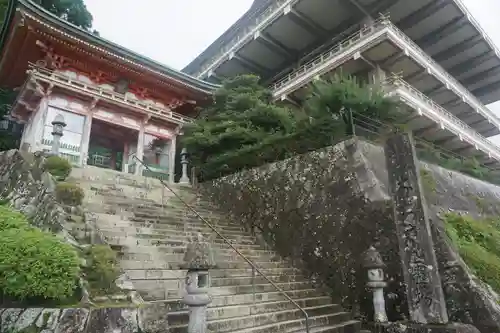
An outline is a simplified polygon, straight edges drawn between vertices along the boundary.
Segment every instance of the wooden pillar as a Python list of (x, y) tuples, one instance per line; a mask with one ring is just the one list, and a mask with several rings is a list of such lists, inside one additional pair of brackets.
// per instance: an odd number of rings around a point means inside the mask
[(175, 167), (176, 147), (176, 141), (177, 135), (174, 135), (171, 140), (170, 143), (169, 155), (169, 159), (168, 161), (169, 165), (168, 170), (169, 168), (169, 182), (174, 184), (175, 180)]
[(129, 154), (129, 142), (125, 141), (124, 143), (122, 161), (122, 172), (127, 173), (128, 173)]
[(116, 155), (117, 155), (115, 150), (113, 149), (111, 153), (110, 161), (110, 165), (113, 170), (116, 170)]
[(87, 164), (87, 160), (89, 151), (89, 147), (91, 131), (93, 117), (91, 111), (90, 113), (86, 115), (83, 131), (80, 155), (80, 165), (84, 166)]
[[(145, 123), (142, 123), (138, 135), (137, 147), (136, 152), (136, 157), (141, 161), (143, 161), (144, 150), (145, 128)], [(141, 163), (136, 161), (136, 165), (135, 174), (138, 175), (142, 175), (142, 173), (143, 167)]]
[(96, 97), (90, 104), (88, 108), (83, 130), (82, 134), (82, 140), (80, 150), (80, 165), (84, 167), (87, 163), (89, 148), (90, 138), (93, 118), (93, 114), (98, 101)]

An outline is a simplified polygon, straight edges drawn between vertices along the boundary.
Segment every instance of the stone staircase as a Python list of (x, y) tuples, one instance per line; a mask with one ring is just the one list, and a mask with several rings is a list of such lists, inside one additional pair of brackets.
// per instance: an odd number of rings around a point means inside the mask
[[(146, 302), (158, 304), (160, 310), (149, 318), (162, 323), (159, 332), (170, 333), (187, 333), (188, 310), (180, 301), (183, 295), (186, 272), (180, 268), (183, 262), (184, 252), (190, 237), (200, 233), (207, 237), (215, 234), (208, 226), (191, 212), (167, 189), (158, 180), (92, 167), (86, 167), (81, 169), (74, 169), (70, 180), (77, 183), (86, 191), (85, 208), (93, 214), (96, 225), (102, 236), (119, 254), (121, 266), (133, 283), (135, 288)], [(211, 240), (215, 251), (218, 268), (211, 270), (212, 282), (211, 293), (213, 300), (208, 311), (208, 327), (210, 332), (268, 333), (283, 332), (292, 333), (305, 332), (305, 321), (301, 312), (260, 275), (256, 274), (254, 281), (251, 267), (220, 238), (214, 236)], [(315, 287), (298, 271), (238, 224), (219, 216), (207, 203), (199, 202), (191, 189), (174, 185), (174, 189), (183, 199), (192, 204), (199, 213), (209, 221), (246, 256), (250, 259), (274, 282), (308, 312), (311, 332), (338, 333), (349, 333), (360, 332), (360, 323), (354, 320), (337, 304), (333, 304), (327, 292)]]

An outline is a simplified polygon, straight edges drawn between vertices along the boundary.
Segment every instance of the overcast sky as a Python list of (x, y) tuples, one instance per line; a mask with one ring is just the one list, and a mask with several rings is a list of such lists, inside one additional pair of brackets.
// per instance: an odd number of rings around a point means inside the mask
[[(139, 5), (139, 0), (84, 0), (94, 18), (94, 27), (105, 38), (162, 63), (180, 70), (200, 53), (233, 23), (250, 7), (252, 0), (141, 0)], [(480, 23), (483, 28), (500, 49), (500, 25), (497, 20), (500, 12), (500, 0), (463, 0), (472, 14)], [(500, 116), (500, 101), (490, 106)], [(500, 137), (495, 141), (500, 144)]]

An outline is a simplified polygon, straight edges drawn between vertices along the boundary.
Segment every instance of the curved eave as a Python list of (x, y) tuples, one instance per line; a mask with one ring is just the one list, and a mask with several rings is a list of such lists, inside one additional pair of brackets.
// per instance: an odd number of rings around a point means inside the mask
[(29, 0), (10, 0), (0, 37), (0, 53), (3, 53), (6, 42), (10, 31), (10, 27), (15, 15), (17, 9), (21, 10), (44, 23), (69, 35), (84, 44), (87, 44), (98, 50), (132, 66), (136, 66), (151, 72), (151, 74), (165, 77), (181, 86), (208, 94), (214, 91), (218, 85), (201, 80), (166, 66), (146, 57), (140, 55), (119, 45), (92, 34), (59, 18), (38, 5)]

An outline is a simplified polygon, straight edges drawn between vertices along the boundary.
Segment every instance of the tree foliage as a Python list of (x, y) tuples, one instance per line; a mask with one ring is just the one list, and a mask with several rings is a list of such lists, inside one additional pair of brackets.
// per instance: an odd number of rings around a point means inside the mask
[(201, 165), (220, 155), (253, 146), (272, 136), (281, 136), (293, 132), (295, 125), (294, 118), (289, 109), (272, 104), (270, 92), (258, 84), (259, 78), (252, 75), (244, 75), (226, 81), (221, 88), (216, 91), (213, 97), (213, 104), (201, 112), (200, 119), (193, 124), (186, 127), (183, 143), (191, 153), (191, 157), (195, 164)]
[(57, 16), (73, 24), (86, 30), (90, 30), (92, 26), (93, 18), (91, 14), (88, 10), (83, 0), (34, 0), (34, 2), (38, 4), (52, 13)]
[[(369, 86), (361, 84), (355, 77), (339, 75), (335, 75), (328, 78), (314, 81), (311, 86), (305, 106), (308, 113), (311, 117), (323, 117), (330, 114), (334, 119), (342, 122), (345, 128), (345, 135), (354, 135), (354, 125), (362, 127), (374, 127), (367, 124), (363, 119), (375, 119), (384, 122), (393, 122), (398, 118), (397, 103), (383, 94), (382, 90), (375, 86)], [(360, 115), (362, 119), (357, 119), (356, 115)]]
[(202, 179), (206, 180), (246, 168), (254, 167), (330, 145), (341, 139), (353, 134), (353, 124), (358, 125), (352, 117), (353, 112), (390, 121), (394, 117), (397, 103), (385, 97), (374, 87), (368, 87), (347, 76), (336, 76), (323, 80), (318, 80), (313, 84), (303, 107), (296, 110), (273, 103), (272, 93), (267, 89), (259, 85), (259, 78), (251, 75), (243, 75), (225, 81), (220, 89), (215, 92), (212, 105), (201, 111), (199, 120), (186, 128), (182, 143), (190, 151), (192, 164), (196, 167)]

